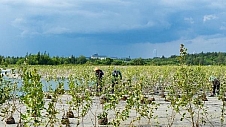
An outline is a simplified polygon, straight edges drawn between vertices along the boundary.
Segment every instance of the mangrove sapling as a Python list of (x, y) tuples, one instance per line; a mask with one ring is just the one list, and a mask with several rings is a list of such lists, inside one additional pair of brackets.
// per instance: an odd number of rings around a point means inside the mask
[[(116, 83), (114, 87), (114, 93), (112, 94), (108, 94), (112, 92), (112, 88), (111, 85), (110, 85), (107, 90), (106, 88), (105, 98), (106, 98), (104, 102), (106, 102), (102, 104), (103, 106), (103, 112), (110, 111), (110, 110), (113, 111), (114, 116), (112, 120), (108, 122), (110, 123), (108, 124), (114, 125), (112, 126), (118, 127), (121, 123), (122, 120), (126, 120), (125, 114), (126, 115), (127, 115), (126, 111), (128, 110), (122, 110), (121, 112), (121, 110), (117, 108), (117, 106), (122, 98), (123, 97), (127, 98), (128, 96), (127, 97), (128, 92), (128, 89), (125, 89), (128, 87), (127, 84), (122, 84), (121, 80), (120, 82), (119, 80), (117, 85)], [(109, 80), (107, 80), (109, 84), (111, 84), (111, 80), (109, 77)], [(107, 119), (106, 117), (105, 119)]]
[(50, 77), (46, 77), (45, 79), (47, 83), (46, 86), (46, 90), (45, 95), (46, 99), (51, 99), (52, 97), (53, 92), (54, 92), (52, 83), (51, 82), (52, 78)]
[[(127, 79), (128, 83), (127, 81), (125, 88), (127, 89), (124, 90), (127, 95), (128, 95), (127, 98), (125, 108), (121, 111), (122, 115), (120, 116), (123, 121), (129, 118), (130, 112), (132, 109), (136, 108), (136, 104), (140, 104), (140, 100), (139, 95), (142, 95), (142, 90), (140, 85), (136, 85), (138, 84), (138, 79), (134, 78), (134, 75), (137, 75), (131, 72), (129, 74), (129, 78)], [(135, 119), (134, 117), (132, 121), (130, 121), (130, 126), (132, 126), (135, 121), (139, 119), (139, 118), (136, 117)], [(128, 86), (128, 90), (127, 88)], [(136, 113), (137, 115), (137, 112)]]
[(66, 112), (66, 116), (69, 118), (75, 118), (73, 111), (72, 112), (71, 106), (69, 106), (69, 110)]
[[(109, 121), (111, 123), (113, 119), (114, 119), (118, 118), (122, 125), (123, 118), (119, 118), (123, 115), (120, 114), (124, 114), (124, 116), (130, 116), (126, 114), (128, 113), (129, 115), (131, 111), (134, 111), (135, 107), (134, 105), (133, 107), (135, 101), (130, 98), (133, 92), (135, 92), (134, 88), (133, 87), (139, 82), (134, 82), (139, 80), (141, 81), (143, 85), (142, 90), (145, 90), (145, 88), (149, 88), (150, 83), (154, 82), (156, 81), (151, 80), (150, 76), (154, 74), (159, 75), (155, 77), (157, 77), (162, 76), (164, 73), (165, 67), (159, 67), (147, 66), (143, 67), (135, 66), (128, 66), (124, 67), (120, 67), (120, 69), (123, 73), (124, 78), (129, 80), (128, 82), (124, 83), (126, 88), (126, 91), (124, 88), (120, 87), (121, 88), (117, 93), (116, 91), (115, 96), (121, 98), (125, 95), (128, 99), (125, 101), (120, 101), (120, 102), (117, 106), (115, 111), (113, 111), (114, 118), (110, 117)], [(192, 84), (196, 86), (196, 85), (200, 85), (200, 87), (198, 88), (205, 89), (203, 88), (207, 86), (207, 78), (205, 79), (202, 78), (200, 74), (204, 70), (202, 69), (206, 69), (205, 71), (206, 75), (210, 75), (210, 73), (214, 73), (217, 75), (221, 74), (221, 79), (221, 80), (225, 78), (222, 76), (225, 72), (225, 67), (217, 67), (213, 66), (209, 67), (201, 67), (201, 71), (196, 71), (197, 68), (194, 66), (184, 66), (187, 70), (188, 71), (187, 75), (193, 74), (189, 77), (194, 77), (204, 80), (195, 80), (193, 83), (189, 81), (191, 85)], [(58, 67), (60, 66), (55, 66), (51, 69), (55, 71), (49, 71), (48, 75), (52, 75), (53, 77), (59, 74), (56, 73), (61, 73), (63, 72), (75, 75), (77, 79), (77, 75), (80, 79), (85, 74), (88, 78), (83, 78), (83, 81), (92, 81), (89, 79), (93, 76), (92, 67), (89, 66), (84, 68), (85, 67), (70, 66), (70, 67), (63, 65), (65, 66)], [(171, 88), (167, 89), (170, 94), (170, 89), (174, 89), (174, 91), (175, 95), (173, 96), (167, 95), (172, 98), (172, 102), (176, 101), (176, 95), (181, 95), (181, 97), (177, 99), (181, 101), (184, 96), (185, 92), (183, 90), (181, 93), (181, 88), (178, 87), (179, 85), (178, 81), (174, 80), (174, 79), (170, 81), (171, 76), (175, 76), (181, 66), (177, 67), (173, 66), (171, 67), (170, 65), (168, 74), (166, 77), (168, 78), (161, 78), (164, 79), (160, 81), (161, 85), (163, 83), (167, 86), (171, 86)], [(200, 126), (204, 125), (204, 121), (210, 122), (205, 117), (209, 118), (211, 114), (207, 115), (202, 111), (205, 107), (202, 108), (202, 110), (197, 110), (201, 108), (201, 107), (196, 108), (193, 103), (199, 104), (202, 106), (201, 104), (208, 105), (208, 103), (203, 101), (197, 96), (201, 97), (202, 93), (207, 93), (203, 91), (199, 89), (196, 94), (195, 93), (192, 99), (192, 104), (193, 108), (195, 111), (195, 116), (194, 114), (195, 120), (194, 119), (195, 123), (199, 118)], [(190, 115), (188, 111), (185, 111), (186, 110), (185, 106), (178, 109), (182, 112), (178, 113), (177, 112), (177, 117), (180, 113), (182, 116), (184, 112), (186, 112), (186, 114), (183, 120), (187, 120), (191, 121)], [(109, 82), (108, 80), (108, 76), (109, 76), (106, 68), (110, 68), (108, 67), (103, 66), (102, 69), (106, 70), (105, 85), (107, 85), (111, 84), (109, 79)], [(46, 70), (47, 72), (48, 67), (44, 66), (40, 67), (38, 66), (45, 75)], [(93, 114), (93, 116), (90, 116), (91, 120), (93, 121), (95, 117), (98, 115), (94, 113)], [(189, 69), (194, 70), (195, 70), (196, 73), (196, 77), (192, 72), (190, 74)], [(144, 101), (144, 104), (140, 104), (145, 106), (146, 105), (151, 106), (152, 102), (151, 105)], [(81, 104), (80, 111), (80, 115), (81, 113), (83, 108)], [(106, 91), (102, 92), (102, 94), (107, 94), (107, 89)], [(184, 78), (180, 78), (179, 77), (175, 78), (175, 79), (179, 80)], [(52, 98), (46, 101), (51, 103)], [(136, 112), (138, 117), (142, 111), (141, 110), (140, 113)], [(99, 103), (92, 103), (95, 105), (99, 105)], [(108, 112), (111, 117), (112, 115), (111, 112)], [(143, 118), (147, 119), (147, 117), (140, 117)], [(174, 113), (172, 113), (172, 118), (174, 115)], [(95, 127), (95, 123), (93, 122), (93, 127), (94, 125)], [(137, 101), (140, 102), (142, 99), (141, 99)], [(62, 69), (67, 69), (68, 71), (64, 70)], [(122, 91), (126, 92), (124, 93), (120, 92)], [(86, 103), (87, 102), (82, 103), (85, 105)], [(131, 103), (131, 106), (129, 106), (129, 103)], [(196, 114), (200, 114), (200, 118), (198, 115)], [(172, 124), (168, 124), (173, 126), (173, 122)], [(140, 95), (145, 94), (144, 92)], [(175, 70), (177, 72), (174, 74)], [(48, 109), (48, 103), (47, 105), (46, 103), (47, 107)], [(65, 105), (66, 109), (67, 111), (67, 107)], [(222, 70), (223, 71), (218, 71), (218, 70)], [(86, 88), (90, 88), (88, 87), (83, 87)], [(92, 112), (90, 109), (89, 112)], [(203, 84), (202, 86), (201, 88), (201, 84)], [(95, 99), (99, 101), (99, 100), (95, 98)], [(171, 115), (170, 113), (169, 111), (169, 115)], [(176, 112), (175, 110), (172, 111)], [(119, 113), (116, 115), (114, 114)], [(141, 78), (142, 75), (143, 78)], [(50, 94), (53, 95), (53, 93)], [(170, 120), (169, 123), (171, 123)], [(192, 78), (190, 79), (193, 80)], [(169, 104), (171, 103), (166, 103)], [(152, 118), (151, 121), (152, 123)]]
[(102, 104), (101, 105), (102, 112), (100, 114), (99, 112), (97, 116), (95, 112), (95, 117), (97, 117), (97, 121), (99, 125), (107, 125), (108, 123), (108, 116), (107, 118), (108, 114), (108, 108), (110, 107), (104, 105), (108, 102), (105, 102)]
[(40, 126), (42, 123), (42, 116), (41, 112), (44, 108), (45, 101), (44, 100), (44, 93), (42, 89), (43, 88), (43, 84), (41, 82), (41, 76), (38, 74), (36, 69), (29, 71), (28, 71), (25, 67), (23, 71), (22, 78), (23, 84), (21, 88), (23, 94), (20, 98), (26, 107), (26, 113), (22, 114), (22, 119), (24, 122), (25, 126), (30, 122), (31, 125), (37, 127), (35, 126)]
[[(94, 103), (95, 105), (94, 105), (96, 108), (95, 108), (96, 110), (94, 112), (92, 110), (90, 110), (91, 115), (89, 116), (91, 120), (93, 126), (96, 127), (98, 123), (98, 119), (97, 116), (98, 114), (97, 114), (97, 110), (100, 108), (100, 104), (99, 103)], [(94, 117), (93, 116), (94, 116)], [(94, 118), (94, 119), (93, 119)]]
[(53, 92), (52, 89), (48, 92), (52, 93), (52, 95), (49, 104), (48, 102), (48, 106), (49, 107), (45, 108), (46, 112), (46, 116), (47, 120), (45, 127), (54, 127), (56, 123), (59, 123), (59, 120), (56, 115), (60, 113), (59, 112), (56, 107), (59, 97), (62, 94), (58, 94), (62, 92), (58, 92), (63, 90), (61, 89), (60, 85), (58, 85), (58, 86)]
[(91, 107), (93, 102), (90, 96), (90, 91), (87, 89), (86, 89), (83, 97), (81, 98), (85, 101), (82, 103), (81, 109), (82, 109), (81, 115), (82, 121), (83, 124), (83, 120), (84, 118), (88, 113), (91, 109)]
[(207, 97), (205, 96), (207, 96), (206, 92), (208, 88), (207, 83), (208, 85), (207, 79), (208, 79), (205, 71), (199, 66), (199, 67), (194, 68), (197, 70), (194, 71), (198, 72), (194, 75), (200, 79), (196, 80), (196, 84), (199, 84), (200, 86), (200, 92), (199, 97), (201, 97), (201, 100), (204, 101), (208, 101)]
[[(202, 88), (203, 84), (200, 84), (199, 79), (200, 81), (200, 75), (196, 75), (199, 73), (202, 73), (199, 67), (194, 69), (185, 65), (184, 63), (187, 49), (185, 49), (183, 43), (181, 46), (180, 52), (180, 56), (181, 66), (174, 75), (174, 83), (170, 86), (169, 87), (169, 93), (171, 104), (171, 105), (176, 112), (182, 115), (181, 122), (184, 118), (191, 122), (192, 126), (192, 127), (196, 127), (200, 126), (200, 119), (201, 112), (204, 106), (203, 101), (197, 96)], [(178, 91), (182, 92), (181, 93), (180, 98), (178, 96)], [(187, 112), (189, 115), (189, 117), (186, 116)]]
[(99, 98), (102, 111), (96, 115), (97, 110), (95, 113), (95, 117), (97, 117), (97, 121), (99, 125), (107, 125), (109, 121), (108, 120), (108, 116), (107, 118), (108, 114), (109, 109), (110, 111), (111, 106), (112, 106), (115, 104), (111, 105), (113, 103), (109, 102), (112, 100), (110, 99), (116, 97), (114, 96), (115, 94), (110, 95), (109, 93), (104, 93), (106, 94), (101, 95)]
[(97, 116), (98, 120), (98, 124), (101, 125), (107, 125), (108, 123), (108, 121), (107, 114), (108, 116), (107, 112), (103, 111), (103, 112), (98, 114)]
[(6, 107), (3, 108), (5, 109), (2, 109), (1, 113), (4, 113), (3, 119), (5, 119), (6, 124), (15, 124), (16, 123), (14, 118), (13, 115), (16, 110), (16, 108), (15, 99), (13, 98), (11, 99), (14, 101), (10, 102), (9, 99), (6, 103)]
[[(175, 122), (175, 120), (177, 112), (174, 110), (168, 110), (173, 108), (170, 106), (172, 105), (168, 105), (166, 111), (167, 115), (166, 113), (167, 119), (167, 127), (172, 127), (174, 122)], [(168, 112), (170, 111), (172, 113), (169, 114)]]
[(10, 86), (9, 88), (10, 85), (9, 84), (10, 82), (5, 80), (2, 76), (1, 74), (0, 76), (0, 105), (4, 104), (6, 101), (10, 99), (11, 95), (10, 94), (12, 90)]
[(224, 76), (224, 80), (221, 81), (220, 92), (220, 96), (219, 94), (218, 99), (222, 100), (221, 115), (220, 119), (221, 123), (221, 127), (225, 126), (224, 125), (225, 119), (225, 115), (226, 107), (225, 109), (226, 105), (226, 98), (225, 94), (226, 90), (226, 83), (225, 78)]
[[(96, 89), (97, 89), (96, 86), (96, 78), (94, 74), (93, 75), (93, 71), (90, 76), (88, 76), (86, 77), (90, 79), (89, 80), (92, 84), (91, 88), (92, 88), (91, 90), (89, 85), (88, 86), (88, 90), (85, 91), (89, 92), (86, 94), (90, 95), (88, 97), (90, 99), (89, 103), (91, 107), (92, 104), (94, 104), (96, 110), (94, 112), (91, 110), (89, 110), (91, 114), (92, 114), (90, 118), (94, 127), (98, 126), (97, 123), (98, 125), (98, 120), (97, 116), (101, 113), (98, 113), (98, 109), (103, 109), (103, 104), (99, 103), (93, 103), (93, 102), (89, 91), (93, 91), (91, 92), (95, 93), (94, 100), (98, 102), (99, 101), (101, 100), (101, 95), (103, 96), (105, 95), (103, 91), (101, 92), (97, 92)], [(105, 78), (101, 79), (104, 80), (104, 79)], [(88, 82), (86, 83), (89, 84)], [(92, 95), (94, 95), (93, 93)]]
[(8, 80), (2, 77), (2, 75), (0, 75), (0, 99), (1, 113), (4, 113), (0, 115), (4, 118), (2, 120), (6, 119), (5, 120), (6, 124), (15, 124), (15, 120), (13, 116), (13, 112), (14, 113), (16, 109), (15, 98), (16, 95), (15, 94), (16, 86), (14, 82), (13, 84), (13, 81)]
[(2, 107), (1, 112), (1, 114), (2, 112), (1, 117), (3, 117), (2, 121), (5, 120), (6, 124), (15, 124), (15, 120), (13, 116), (13, 112), (14, 113), (16, 109), (14, 108), (16, 108), (13, 101), (12, 103), (8, 100), (7, 100), (4, 107)]
[(9, 124), (15, 124), (16, 123), (14, 118), (13, 115), (17, 110), (18, 112), (18, 108), (16, 103), (17, 93), (18, 92), (17, 89), (18, 91), (17, 86), (18, 86), (17, 82), (15, 82), (9, 86), (8, 86), (10, 89), (10, 86), (14, 88), (12, 88), (11, 99), (12, 103), (9, 103), (8, 106), (10, 106), (10, 110), (11, 109), (9, 117), (6, 119), (6, 123)]
[(130, 121), (130, 126), (133, 126), (134, 122), (142, 120), (140, 119), (144, 117), (149, 117), (148, 108), (149, 108), (147, 103), (142, 104), (142, 99), (145, 102), (147, 102), (147, 98), (143, 95), (142, 90), (144, 84), (143, 83), (141, 79), (143, 78), (139, 79), (136, 79), (132, 87), (133, 92), (130, 92), (129, 97), (127, 100), (127, 101), (131, 107), (135, 109), (136, 115), (136, 117), (132, 119), (131, 123)]
[(69, 95), (73, 96), (72, 97), (71, 101), (69, 101), (70, 108), (71, 106), (73, 110), (75, 109), (77, 114), (76, 118), (78, 118), (77, 123), (78, 126), (80, 123), (80, 117), (79, 119), (80, 115), (80, 105), (82, 102), (83, 101), (80, 95), (79, 96), (79, 92), (81, 95), (81, 91), (79, 91), (79, 88), (81, 85), (74, 83), (77, 81), (74, 81), (79, 79), (74, 79), (71, 75), (69, 78)]
[(56, 102), (55, 101), (51, 101), (48, 103), (48, 107), (46, 109), (46, 114), (47, 120), (46, 127), (54, 127), (55, 123), (57, 123), (58, 119), (56, 116), (58, 113), (58, 111), (56, 109)]
[(160, 86), (161, 87), (159, 95), (162, 97), (160, 98), (165, 98), (166, 94), (165, 95), (166, 90), (165, 92), (167, 85), (169, 85), (171, 79), (170, 75), (171, 77), (170, 73), (170, 69), (167, 68), (169, 67), (165, 67), (164, 71), (160, 73), (162, 74), (161, 75), (159, 80)]
[[(176, 90), (171, 89), (170, 92), (170, 96), (171, 104), (173, 108), (176, 112), (180, 114), (181, 113), (183, 114), (181, 119), (182, 121), (185, 117), (186, 119), (186, 113), (182, 113), (182, 109), (186, 110), (190, 116), (192, 125), (194, 127), (199, 126), (199, 120), (200, 110), (203, 109), (204, 103), (203, 105), (202, 99), (197, 96), (202, 85), (201, 84), (197, 84), (199, 79), (196, 74), (197, 73), (196, 71), (198, 70), (192, 70), (188, 68), (184, 67), (182, 67), (175, 76), (175, 80), (176, 84), (173, 85), (177, 87)], [(177, 95), (178, 88), (180, 89), (178, 90), (182, 93), (179, 99), (176, 95)]]
[(161, 104), (159, 104), (155, 102), (153, 102), (155, 101), (151, 99), (153, 98), (149, 99), (148, 100), (147, 106), (144, 107), (147, 107), (146, 110), (142, 111), (146, 113), (145, 116), (146, 114), (146, 118), (148, 118), (148, 124), (151, 125), (151, 120), (153, 117), (156, 121), (158, 118), (157, 114), (155, 117), (154, 115), (154, 111), (157, 110), (160, 105)]
[(155, 103), (154, 101), (155, 101), (153, 97), (146, 97), (145, 95), (141, 95), (140, 98), (140, 104), (142, 105), (136, 105), (139, 106), (135, 109), (140, 116), (141, 117), (137, 120), (140, 120), (142, 118), (147, 118), (148, 120), (147, 124), (149, 125), (153, 124), (151, 122), (153, 121), (150, 121), (154, 118), (156, 121), (158, 117), (157, 114), (155, 117), (154, 114), (154, 110), (157, 110), (159, 105), (160, 104)]
[[(128, 83), (122, 82), (119, 83), (121, 84), (117, 84), (115, 92), (116, 93), (109, 96), (109, 98), (110, 102), (105, 105), (107, 110), (113, 110), (114, 112), (114, 117), (112, 121), (109, 123), (116, 127), (120, 126), (122, 122), (123, 121), (127, 120), (129, 118), (130, 112), (134, 105), (134, 99), (135, 95), (133, 94), (134, 90), (135, 87), (132, 87), (132, 82), (126, 82)], [(121, 108), (116, 107), (119, 105), (120, 99), (121, 101), (123, 97), (126, 101), (126, 105)], [(130, 79), (129, 81), (131, 81)], [(118, 90), (119, 89), (121, 90)]]
[(65, 111), (64, 111), (61, 121), (62, 126), (63, 125), (67, 125), (65, 126), (68, 127), (70, 126), (70, 121), (66, 114), (65, 115)]
[(114, 94), (106, 94), (107, 102), (103, 104), (103, 107), (104, 111), (108, 111), (112, 110), (114, 113), (114, 117), (112, 121), (109, 123), (111, 124), (115, 126), (115, 127), (119, 126), (121, 121), (120, 120), (122, 119), (119, 119), (120, 112), (119, 109), (118, 110), (116, 106), (118, 105), (121, 98), (120, 94), (117, 93), (117, 91), (115, 91)]
[[(216, 72), (212, 72), (212, 75), (216, 75), (217, 76), (221, 83), (220, 84), (220, 89), (218, 97), (218, 99), (222, 101), (221, 114), (220, 119), (220, 123), (221, 127), (225, 126), (225, 117), (226, 111), (225, 113), (226, 99), (226, 77), (225, 73), (222, 69), (221, 70), (222, 66), (218, 66), (220, 70), (216, 70)], [(212, 86), (212, 85), (213, 84), (209, 85)], [(217, 72), (219, 73), (216, 73)]]
[[(149, 87), (151, 87), (154, 92), (154, 94), (157, 93), (159, 93), (159, 88), (162, 88), (161, 84), (160, 75), (159, 73), (153, 72), (152, 71), (152, 75), (148, 78), (146, 79), (149, 80), (150, 84), (149, 83)], [(156, 89), (153, 89), (154, 88)]]
[(84, 123), (83, 120), (84, 122), (84, 118), (88, 113), (91, 109), (91, 107), (93, 103), (93, 101), (90, 95), (90, 91), (87, 89), (86, 88), (84, 95), (82, 97), (83, 102), (81, 106), (82, 111), (81, 112), (82, 123)]
[[(59, 112), (63, 112), (63, 113), (60, 123), (61, 127), (62, 125), (66, 125), (68, 127), (70, 126), (70, 121), (66, 114), (65, 107), (66, 103), (64, 102), (62, 101), (64, 101), (63, 98), (59, 98), (62, 96), (66, 93), (64, 88), (65, 84), (64, 85), (65, 78), (63, 77), (57, 77), (59, 78), (55, 79), (58, 83), (57, 88), (55, 90), (53, 95), (54, 95), (51, 101), (56, 105), (56, 103), (58, 103), (62, 106), (61, 108), (57, 110), (55, 107), (55, 106), (51, 109), (49, 110), (52, 110), (54, 113), (49, 116), (52, 116), (55, 120), (59, 120), (54, 118), (56, 117), (56, 115), (58, 112), (58, 110), (62, 110)], [(50, 117), (49, 121), (51, 119)], [(50, 113), (52, 113), (51, 111)]]
[(66, 125), (68, 127), (70, 126), (70, 121), (66, 114), (65, 106), (66, 104), (61, 101), (63, 100), (59, 100), (59, 102), (61, 105), (62, 106), (61, 109), (63, 113), (61, 120), (61, 125)]
[(83, 123), (83, 119), (90, 109), (92, 102), (92, 100), (90, 96), (90, 91), (88, 89), (88, 83), (86, 82), (84, 82), (83, 78), (78, 77), (74, 77), (70, 76), (69, 79), (69, 96), (70, 94), (72, 98), (70, 102), (69, 100), (70, 109), (71, 108), (76, 111), (77, 117), (77, 127), (80, 123), (80, 120), (81, 118)]

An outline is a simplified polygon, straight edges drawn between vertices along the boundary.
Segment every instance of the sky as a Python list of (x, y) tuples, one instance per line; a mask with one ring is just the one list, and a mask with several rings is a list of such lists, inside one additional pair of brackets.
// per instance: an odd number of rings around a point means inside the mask
[(51, 56), (59, 56), (68, 57), (72, 55), (78, 57), (82, 55), (88, 57), (94, 54), (104, 55), (110, 57), (114, 57), (123, 58), (127, 57), (134, 58), (150, 58), (163, 56), (168, 57), (172, 55), (179, 55), (180, 44), (183, 44), (188, 49), (188, 53), (213, 52), (226, 52), (226, 0), (0, 0), (0, 55), (5, 56), (24, 56), (27, 54), (34, 54), (47, 52)]

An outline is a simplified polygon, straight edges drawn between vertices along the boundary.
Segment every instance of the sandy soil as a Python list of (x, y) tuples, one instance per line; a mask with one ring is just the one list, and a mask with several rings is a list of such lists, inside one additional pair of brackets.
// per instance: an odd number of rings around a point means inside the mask
[[(168, 106), (170, 106), (170, 102), (165, 101), (165, 99), (160, 97), (159, 95), (154, 95), (155, 101), (155, 103), (159, 104), (158, 110), (154, 110), (154, 116), (158, 116), (157, 117), (156, 119), (151, 119), (151, 123), (148, 124), (148, 119), (142, 118), (141, 120), (137, 121), (132, 124), (130, 124), (133, 118), (136, 118), (136, 114), (135, 109), (131, 111), (129, 119), (126, 120), (121, 122), (121, 127), (129, 126), (134, 125), (132, 126), (143, 127), (149, 127), (153, 126), (160, 127), (165, 127), (169, 126), (171, 117), (173, 116), (172, 111), (172, 109)], [(217, 127), (221, 126), (221, 123), (220, 119), (221, 115), (222, 102), (220, 99), (219, 101), (217, 97), (207, 97), (208, 101), (205, 101), (204, 107), (206, 108), (207, 115), (203, 117), (206, 123), (201, 125), (203, 127)], [(78, 121), (78, 118), (69, 118), (71, 127), (77, 127), (75, 126), (84, 127), (105, 126), (103, 125), (98, 125), (97, 120), (95, 116), (102, 111), (101, 105), (100, 102), (99, 97), (93, 97), (93, 102), (91, 110), (88, 113), (83, 119), (79, 119), (80, 123), (81, 124), (77, 125)], [(65, 95), (61, 96), (61, 103), (58, 103), (57, 106), (58, 111), (61, 112), (56, 116), (60, 119), (56, 125), (57, 126), (61, 126), (60, 121), (62, 117), (63, 113), (63, 109), (68, 110), (68, 106), (65, 102), (70, 99), (70, 95)], [(180, 120), (182, 116), (176, 113), (175, 117), (172, 127), (191, 127), (192, 125), (190, 121), (188, 120), (192, 120), (189, 118), (182, 121)], [(17, 124), (5, 124), (5, 121), (0, 121), (0, 127), (16, 127), (18, 122), (19, 122), (19, 113), (15, 112), (14, 116), (16, 123)], [(119, 104), (118, 104), (117, 108), (121, 109), (125, 107), (126, 102), (121, 100)], [(114, 117), (114, 113), (113, 111), (109, 111), (108, 118), (109, 122), (110, 120), (111, 122)], [(21, 107), (21, 111), (25, 113), (25, 107), (21, 105), (17, 105), (17, 107)], [(46, 107), (50, 100), (46, 98)], [(73, 111), (75, 116), (76, 116), (76, 111)], [(222, 126), (226, 126), (226, 122), (222, 125)], [(47, 120), (44, 116), (43, 121)], [(46, 124), (45, 122), (42, 123)], [(201, 120), (201, 115), (200, 118)], [(110, 126), (109, 124), (108, 127)]]

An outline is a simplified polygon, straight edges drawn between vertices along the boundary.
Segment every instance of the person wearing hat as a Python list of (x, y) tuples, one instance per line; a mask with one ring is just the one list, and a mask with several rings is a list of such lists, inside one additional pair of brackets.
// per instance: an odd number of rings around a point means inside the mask
[(102, 92), (102, 78), (104, 74), (102, 70), (97, 67), (95, 67), (95, 70), (94, 68), (96, 79), (97, 87), (96, 91), (98, 92)]
[(114, 93), (114, 90), (115, 84), (118, 84), (120, 79), (121, 81), (122, 79), (122, 75), (120, 71), (118, 70), (114, 70), (112, 73), (112, 88), (111, 92)]
[(216, 92), (218, 96), (219, 95), (220, 89), (220, 82), (216, 77), (212, 76), (210, 76), (209, 79), (210, 83), (211, 81), (213, 86), (212, 89), (212, 95), (211, 93), (210, 97), (214, 97), (216, 94)]

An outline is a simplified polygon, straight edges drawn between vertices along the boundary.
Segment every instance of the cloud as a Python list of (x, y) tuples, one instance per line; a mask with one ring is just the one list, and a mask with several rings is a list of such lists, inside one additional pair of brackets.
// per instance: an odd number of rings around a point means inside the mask
[(49, 34), (60, 34), (69, 32), (71, 31), (67, 28), (61, 27), (55, 27), (51, 29), (47, 29), (49, 30), (44, 32), (46, 33)]
[(218, 18), (214, 15), (205, 15), (203, 18), (203, 22), (204, 22)]
[(190, 18), (185, 17), (187, 18), (184, 18), (184, 20), (189, 22), (190, 24), (194, 24), (194, 22), (193, 18), (189, 17)]
[[(35, 33), (46, 34), (56, 28), (64, 28), (68, 30), (64, 32), (84, 33), (105, 32), (112, 32), (124, 30), (138, 29), (143, 28), (151, 27), (156, 25), (156, 21), (155, 15), (150, 14), (146, 15), (149, 6), (144, 6), (144, 10), (139, 7), (144, 5), (144, 4), (138, 2), (130, 1), (132, 2), (112, 1), (84, 1), (72, 1), (68, 0), (64, 2), (58, 0), (54, 1), (50, 0), (42, 0), (38, 1), (20, 0), (16, 1), (12, 0), (3, 2), (2, 3), (10, 7), (14, 11), (18, 11), (14, 18), (14, 22), (18, 19), (23, 19), (27, 23), (17, 22), (16, 28), (21, 29), (22, 33)], [(146, 3), (149, 4), (149, 2)]]
[(221, 25), (220, 30), (226, 30), (226, 26), (222, 26)]
[(172, 55), (179, 55), (179, 52), (180, 44), (184, 44), (186, 49), (188, 49), (188, 53), (192, 54), (192, 53), (211, 52), (225, 52), (226, 42), (225, 44), (226, 38), (224, 35), (214, 35), (210, 36), (197, 36), (196, 38), (190, 39), (181, 39), (179, 40), (162, 43), (152, 43), (148, 42), (132, 44), (131, 43), (130, 47), (124, 47), (126, 54), (134, 54), (130, 56), (133, 58), (139, 58), (137, 57), (142, 56), (145, 58), (151, 58), (156, 56), (160, 57), (162, 56), (169, 57)]
[[(76, 1), (68, 0), (63, 1), (59, 0), (14, 0), (6, 1), (6, 0), (0, 3), (9, 6), (13, 10), (19, 12), (15, 15), (14, 20), (19, 19), (23, 19), (28, 23), (18, 23), (16, 28), (21, 29), (21, 33), (42, 34), (77, 33), (81, 33), (114, 32), (129, 30), (132, 30), (156, 27), (156, 26), (167, 29), (172, 26), (173, 22), (168, 20), (171, 15), (178, 19), (183, 18), (191, 23), (196, 22), (192, 14), (188, 14), (189, 18), (180, 17), (180, 15), (174, 15), (178, 11), (182, 12), (186, 14), (188, 10), (189, 11), (195, 11), (194, 6), (195, 1), (182, 1), (174, 0), (169, 2), (165, 0), (157, 1), (150, 1), (144, 0), (143, 2), (131, 1), (112, 0), (108, 1), (98, 0), (93, 1), (87, 0), (80, 0)], [(205, 15), (203, 21), (206, 21), (214, 18), (213, 16)], [(204, 7), (208, 9), (207, 2), (195, 2), (198, 3), (204, 3)], [(59, 27), (62, 30), (59, 33)], [(58, 31), (53, 32), (54, 29)]]
[[(82, 51), (88, 54), (98, 52), (115, 56), (126, 56), (130, 55), (134, 57), (142, 56), (147, 57), (153, 56), (153, 50), (156, 49), (158, 54), (168, 56), (179, 52), (175, 47), (181, 43), (186, 43), (189, 49), (199, 51), (213, 51), (210, 46), (212, 42), (223, 45), (226, 27), (226, 9), (225, 11), (226, 2), (219, 0), (188, 0), (143, 0), (141, 1), (133, 0), (60, 0), (0, 0), (0, 11), (5, 13), (0, 13), (0, 17), (5, 17), (0, 20), (1, 29), (0, 32), (0, 42), (9, 45), (6, 47), (15, 46), (22, 47), (18, 44), (25, 46), (24, 50), (29, 51), (48, 50), (54, 53), (62, 54), (67, 52), (83, 54)], [(222, 52), (222, 46), (213, 48)], [(80, 50), (74, 51), (72, 47), (79, 47)], [(32, 47), (31, 43), (35, 44), (37, 47)], [(62, 45), (67, 48), (61, 50)]]

